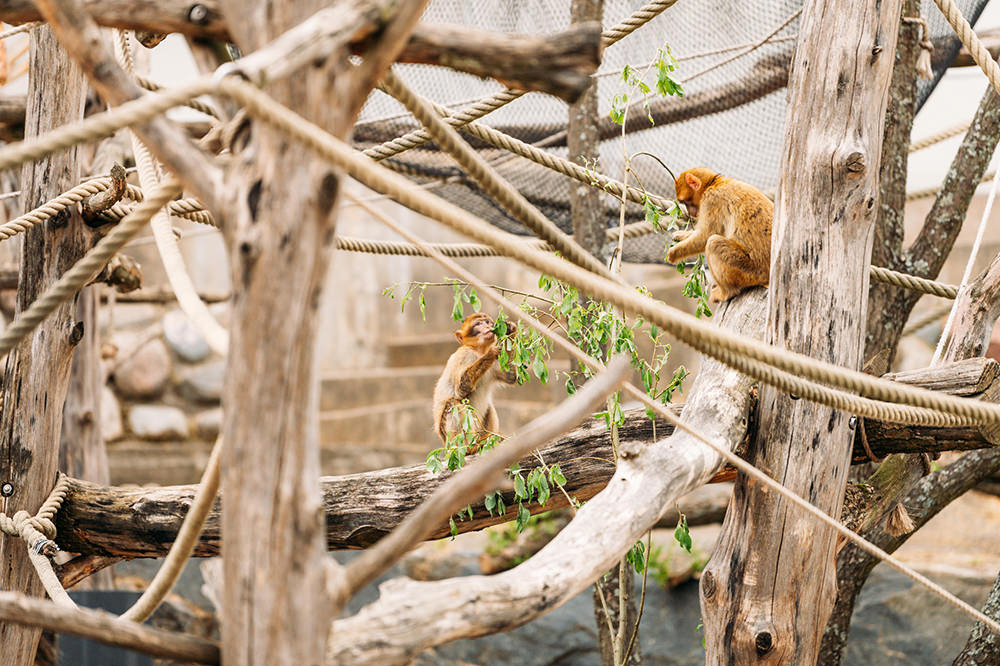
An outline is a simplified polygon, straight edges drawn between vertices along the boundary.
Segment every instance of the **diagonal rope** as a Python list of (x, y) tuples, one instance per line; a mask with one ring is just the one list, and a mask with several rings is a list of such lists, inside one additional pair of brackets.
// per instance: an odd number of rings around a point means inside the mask
[[(749, 477), (770, 488), (813, 517), (879, 560), (885, 562), (910, 579), (926, 588), (955, 608), (989, 627), (1000, 636), (1000, 623), (970, 605), (847, 527), (780, 483), (730, 451), (729, 448), (707, 438), (664, 406), (627, 381), (622, 388), (633, 397), (671, 422), (675, 427), (689, 434)], [(432, 247), (373, 208), (364, 203), (360, 205), (372, 215), (422, 249), (448, 270), (470, 284), (520, 321), (551, 341), (581, 363), (596, 371), (601, 371), (603, 365), (551, 329), (544, 326), (494, 289), (453, 261), (434, 251)], [(359, 203), (358, 198), (348, 191), (345, 195)], [(711, 475), (706, 469), (705, 478)]]

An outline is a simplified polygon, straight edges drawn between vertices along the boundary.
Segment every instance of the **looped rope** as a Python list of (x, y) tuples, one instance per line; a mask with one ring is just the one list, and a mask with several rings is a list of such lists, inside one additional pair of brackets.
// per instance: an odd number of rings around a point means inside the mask
[(35, 515), (33, 516), (24, 510), (19, 510), (11, 517), (0, 511), (0, 532), (12, 536), (22, 538), (29, 548), (33, 549), (36, 553), (52, 554), (59, 549), (54, 542), (57, 533), (53, 518), (63, 502), (68, 491), (68, 478), (60, 472), (54, 487)]

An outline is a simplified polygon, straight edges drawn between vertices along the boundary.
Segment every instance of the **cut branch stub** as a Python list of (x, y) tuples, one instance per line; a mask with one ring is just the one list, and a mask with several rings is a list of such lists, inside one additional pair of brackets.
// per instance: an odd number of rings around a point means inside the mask
[(88, 226), (95, 227), (104, 225), (108, 222), (101, 218), (100, 214), (109, 209), (121, 200), (127, 189), (126, 172), (123, 166), (115, 162), (110, 171), (111, 184), (106, 190), (96, 193), (81, 202), (81, 213)]

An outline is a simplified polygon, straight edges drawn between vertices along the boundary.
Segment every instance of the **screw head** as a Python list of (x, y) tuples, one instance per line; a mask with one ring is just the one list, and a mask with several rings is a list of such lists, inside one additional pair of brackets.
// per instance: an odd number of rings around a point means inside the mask
[(856, 428), (858, 421), (858, 417), (855, 415), (850, 417), (849, 422), (849, 428), (852, 429), (852, 430)]
[(14, 488), (12, 484), (8, 482), (4, 482), (0, 487), (0, 495), (7, 497), (11, 496), (14, 492)]
[(193, 4), (188, 11), (187, 18), (190, 22), (201, 25), (205, 24), (209, 17), (209, 11), (203, 4)]

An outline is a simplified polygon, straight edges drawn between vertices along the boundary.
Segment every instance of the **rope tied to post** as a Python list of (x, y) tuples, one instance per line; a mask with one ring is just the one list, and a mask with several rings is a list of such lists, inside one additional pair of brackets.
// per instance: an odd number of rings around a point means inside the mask
[(58, 550), (58, 546), (53, 542), (58, 532), (52, 519), (61, 506), (68, 491), (68, 477), (60, 471), (55, 485), (49, 495), (34, 516), (23, 510), (17, 511), (12, 517), (0, 511), (0, 532), (12, 536), (22, 538), (33, 551), (51, 556)]

